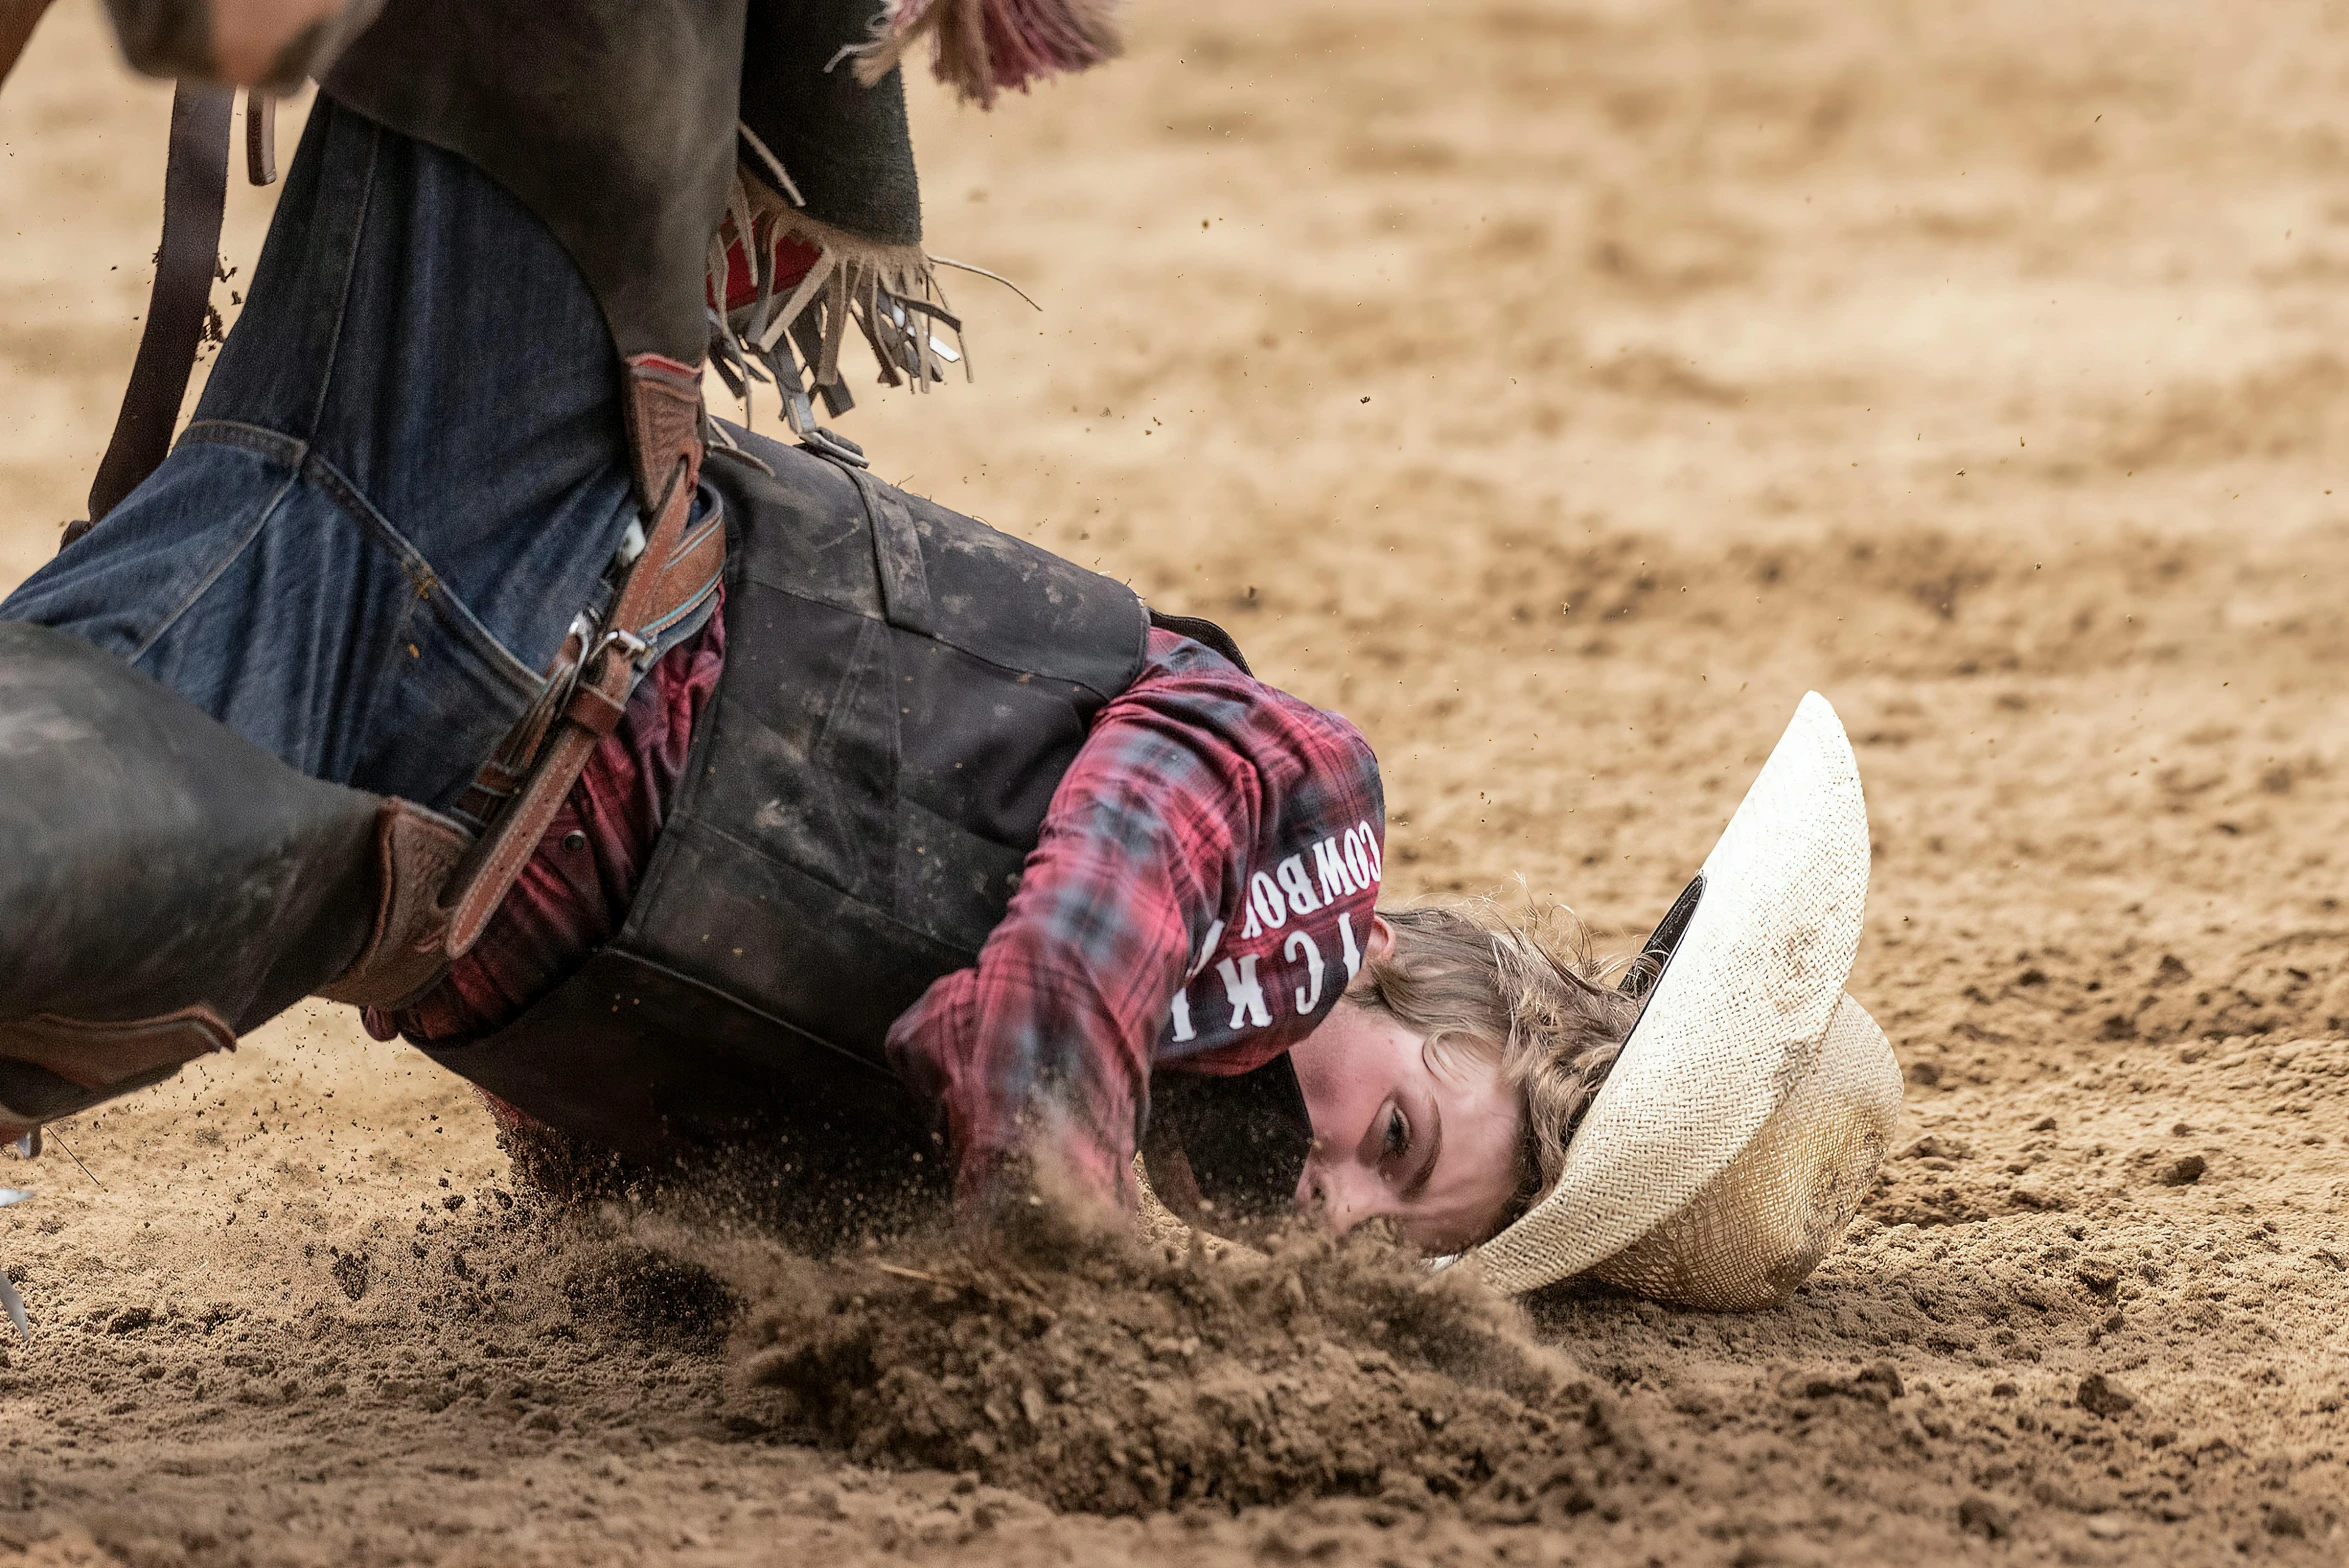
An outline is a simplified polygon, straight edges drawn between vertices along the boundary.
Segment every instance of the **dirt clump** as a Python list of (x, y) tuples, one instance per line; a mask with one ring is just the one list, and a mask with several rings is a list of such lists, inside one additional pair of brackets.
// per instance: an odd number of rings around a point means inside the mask
[(740, 1304), (733, 1290), (707, 1267), (656, 1245), (615, 1241), (596, 1248), (565, 1272), (561, 1291), (575, 1313), (583, 1317), (605, 1315), (641, 1337), (692, 1346), (709, 1346), (722, 1339)]
[(917, 1267), (874, 1259), (797, 1281), (752, 1309), (741, 1381), (780, 1396), (777, 1420), (864, 1463), (967, 1471), (1065, 1510), (1125, 1514), (1205, 1502), (1237, 1507), (1339, 1495), (1414, 1507), (1447, 1498), (1479, 1515), (1555, 1523), (1591, 1511), (1611, 1488), (1649, 1465), (1638, 1437), (1570, 1360), (1533, 1340), (1522, 1317), (1464, 1276), (1439, 1275), (1380, 1241), (1288, 1237), (1262, 1257), (1211, 1259), (1201, 1247), (1167, 1248), (1070, 1228), (984, 1258), (948, 1253)]

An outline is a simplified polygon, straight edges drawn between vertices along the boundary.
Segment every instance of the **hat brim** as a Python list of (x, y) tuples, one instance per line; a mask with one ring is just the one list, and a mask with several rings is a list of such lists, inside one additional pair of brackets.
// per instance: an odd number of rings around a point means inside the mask
[(1476, 1250), (1488, 1281), (1507, 1292), (1527, 1291), (1588, 1271), (1633, 1244), (1687, 1205), (1744, 1151), (1820, 1056), (1853, 962), (1863, 922), (1870, 861), (1866, 811), (1855, 756), (1833, 708), (1816, 692), (1808, 694), (1704, 864), (1696, 899), (1611, 1072), (1567, 1150), (1559, 1180), (1524, 1216)]
[(1832, 1017), (1820, 1056), (1748, 1145), (1684, 1207), (1673, 1212), (1634, 1243), (1595, 1266), (1593, 1275), (1642, 1297), (1713, 1310), (1750, 1310), (1782, 1303), (1832, 1248), (1865, 1198), (1893, 1136), (1902, 1100), (1903, 1079), (1888, 1040), (1863, 1007), (1846, 993)]

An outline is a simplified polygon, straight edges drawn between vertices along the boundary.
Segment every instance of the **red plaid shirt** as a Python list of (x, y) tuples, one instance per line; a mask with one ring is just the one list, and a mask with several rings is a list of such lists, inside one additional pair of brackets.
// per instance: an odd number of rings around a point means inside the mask
[(1152, 1068), (1238, 1074), (1276, 1057), (1325, 1018), (1358, 966), (1382, 868), (1383, 800), (1375, 756), (1351, 724), (1256, 681), (1197, 642), (1154, 630), (1142, 676), (1101, 711), (1055, 794), (1008, 911), (971, 968), (941, 978), (891, 1028), (888, 1048), (899, 1075), (942, 1105), (965, 1199), (979, 1195), (1008, 1155), (1043, 1153), (1094, 1191), (1124, 1199)]
[[(1351, 724), (1256, 681), (1197, 642), (1154, 630), (1140, 678), (1102, 709), (1052, 800), (1018, 890), (973, 967), (941, 978), (891, 1027), (887, 1049), (898, 1074), (940, 1107), (966, 1202), (984, 1198), (1008, 1158), (1039, 1154), (1105, 1198), (1130, 1199), (1129, 1174), (1153, 1069), (1231, 1074), (1262, 1066), (1323, 1020), (1358, 967), (1382, 872), (1383, 800), (1375, 756)], [(423, 1041), (477, 1036), (505, 1024), (612, 936), (626, 915), (684, 766), (693, 721), (713, 693), (725, 651), (722, 622), (667, 654), (642, 685), (620, 728), (600, 747), (529, 867), (478, 946), (400, 1026)]]

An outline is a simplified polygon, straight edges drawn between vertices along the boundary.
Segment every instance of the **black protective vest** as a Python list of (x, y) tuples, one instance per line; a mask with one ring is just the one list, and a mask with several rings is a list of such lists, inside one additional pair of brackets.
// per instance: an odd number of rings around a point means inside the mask
[(1100, 707), (1134, 680), (1143, 662), (1149, 614), (1128, 588), (841, 464), (750, 436), (744, 443), (772, 475), (715, 449), (705, 472), (722, 494), (730, 532), (726, 664), (640, 891), (618, 938), (511, 1026), (478, 1043), (427, 1049), (442, 1063), (547, 1125), (653, 1164), (710, 1147), (757, 1145), (806, 1178), (942, 1190), (948, 1177), (928, 1112), (899, 1085), (882, 1055), (888, 1027), (938, 977), (969, 965), (1005, 909), (1054, 791)]

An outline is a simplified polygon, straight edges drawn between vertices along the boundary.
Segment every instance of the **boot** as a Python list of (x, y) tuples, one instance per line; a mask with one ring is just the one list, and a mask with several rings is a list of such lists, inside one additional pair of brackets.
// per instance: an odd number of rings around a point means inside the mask
[(161, 1080), (315, 991), (362, 1003), (393, 1004), (429, 984), (440, 970), (437, 890), (468, 841), (461, 828), (410, 804), (308, 779), (247, 742), (166, 687), (69, 635), (22, 623), (0, 623), (0, 1135), (13, 1135)]

